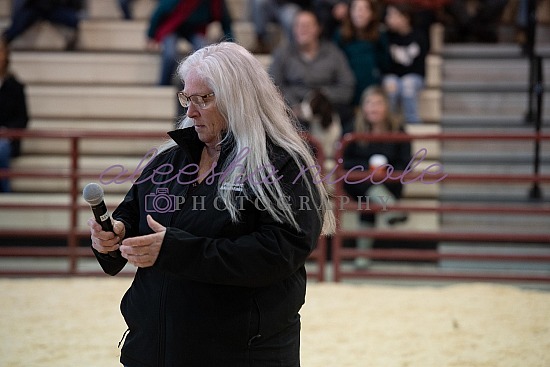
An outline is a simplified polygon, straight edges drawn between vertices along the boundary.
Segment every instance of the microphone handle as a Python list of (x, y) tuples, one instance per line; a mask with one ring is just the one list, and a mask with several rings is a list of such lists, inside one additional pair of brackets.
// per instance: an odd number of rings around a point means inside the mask
[[(107, 208), (103, 200), (97, 205), (91, 207), (92, 211), (94, 215), (96, 222), (100, 224), (103, 230), (107, 232), (114, 232), (114, 231)], [(118, 251), (110, 251), (109, 254), (111, 257), (116, 258), (120, 256), (120, 252)]]

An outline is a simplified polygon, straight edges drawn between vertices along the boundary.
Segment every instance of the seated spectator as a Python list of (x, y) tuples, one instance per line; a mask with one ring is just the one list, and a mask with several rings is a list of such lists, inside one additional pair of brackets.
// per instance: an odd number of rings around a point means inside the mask
[(83, 0), (26, 0), (16, 4), (12, 13), (11, 24), (4, 32), (2, 36), (5, 43), (9, 44), (16, 38), (23, 33), (35, 23), (40, 20), (46, 20), (55, 24), (63, 25), (72, 29), (73, 33), (66, 46), (66, 50), (74, 50), (76, 46), (78, 38), (78, 25), (81, 17), (80, 12), (83, 8)]
[(310, 11), (300, 11), (295, 18), (293, 30), (293, 42), (282, 46), (275, 50), (269, 71), (275, 83), (280, 89), (286, 101), (300, 118), (300, 104), (308, 94), (315, 90), (318, 90), (324, 94), (338, 112), (343, 124), (351, 115), (351, 108), (350, 104), (353, 93), (354, 83), (354, 77), (346, 61), (345, 55), (331, 42), (320, 38), (321, 28), (314, 13)]
[[(389, 164), (397, 171), (404, 171), (411, 158), (411, 147), (410, 142), (354, 142), (347, 147), (344, 152), (344, 168), (349, 169), (355, 166), (361, 166), (373, 171), (381, 168), (376, 168), (384, 164)], [(354, 132), (373, 134), (403, 133), (404, 129), (390, 111), (388, 98), (383, 89), (377, 86), (371, 86), (364, 93), (361, 100), (361, 107), (357, 115)], [(344, 185), (344, 189), (351, 197), (356, 199), (360, 198), (365, 203), (367, 199), (370, 204), (376, 204), (387, 206), (394, 204), (402, 195), (403, 184), (398, 180), (387, 180), (380, 184), (373, 184), (370, 180), (358, 184), (350, 183)], [(375, 215), (364, 211), (360, 216), (360, 225), (364, 228), (391, 226), (407, 220), (406, 214), (398, 211), (382, 211)], [(373, 238), (357, 238), (357, 249), (371, 249)], [(368, 260), (360, 257), (355, 260), (358, 267), (368, 266)]]
[(276, 46), (274, 40), (269, 39), (268, 30), (268, 23), (275, 22), (281, 25), (285, 39), (290, 40), (292, 36), (292, 27), (295, 15), (301, 10), (309, 7), (309, 0), (249, 0), (251, 17), (254, 24), (254, 28), (256, 35), (256, 44), (251, 52), (260, 54), (271, 53)]
[[(24, 87), (13, 75), (9, 73), (9, 49), (4, 42), (0, 42), (0, 129), (11, 128), (26, 128), (28, 121), (28, 115), (25, 96)], [(11, 140), (0, 137), (0, 169), (6, 169), (10, 167), (10, 159), (20, 155), (20, 140)], [(0, 178), (0, 192), (10, 192), (11, 190), (9, 178)]]
[(418, 111), (418, 96), (424, 85), (425, 69), (425, 62), (428, 51), (427, 41), (423, 33), (413, 28), (412, 23), (412, 12), (409, 6), (405, 4), (388, 5), (385, 18), (388, 29), (388, 38), (391, 60), (383, 78), (383, 86), (389, 98), (392, 113), (402, 112), (406, 123), (422, 123)]
[[(371, 85), (380, 85), (382, 78), (382, 71), (387, 68), (390, 60), (386, 33), (380, 29), (379, 9), (375, 0), (351, 0), (348, 14), (344, 20), (342, 26), (335, 36), (335, 40), (346, 56), (349, 64), (354, 74), (356, 81), (353, 102), (355, 106), (359, 105), (362, 92)], [(345, 132), (350, 131), (347, 128)]]
[(385, 5), (399, 4), (408, 5), (412, 13), (412, 24), (413, 28), (421, 32), (423, 32), (428, 44), (428, 49), (431, 49), (431, 36), (430, 32), (432, 25), (440, 21), (440, 14), (443, 10), (445, 5), (453, 0), (384, 0)]
[(349, 4), (349, 0), (313, 0), (313, 9), (323, 27), (322, 36), (327, 39), (332, 39), (335, 33), (342, 23), (348, 12)]
[(178, 51), (178, 39), (183, 38), (190, 42), (194, 50), (200, 49), (208, 44), (206, 34), (207, 26), (211, 23), (217, 21), (221, 23), (224, 34), (224, 40), (232, 40), (231, 19), (224, 0), (160, 0), (156, 8), (151, 15), (147, 36), (149, 39), (148, 48), (152, 50), (161, 49), (162, 57), (159, 85), (172, 85), (172, 80), (179, 60)]
[(445, 11), (451, 18), (451, 22), (446, 25), (446, 33), (445, 37), (447, 42), (474, 42), (493, 43), (498, 42), (498, 26), (505, 8), (509, 0), (478, 0), (475, 12), (471, 15), (464, 0), (451, 0), (445, 7)]

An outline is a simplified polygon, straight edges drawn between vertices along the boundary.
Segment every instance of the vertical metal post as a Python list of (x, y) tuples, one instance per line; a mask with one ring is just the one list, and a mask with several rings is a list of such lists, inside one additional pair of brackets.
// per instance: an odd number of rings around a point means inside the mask
[(536, 0), (527, 0), (528, 8), (528, 14), (526, 36), (526, 43), (522, 51), (529, 59), (529, 81), (528, 104), (528, 110), (525, 117), (525, 122), (531, 124), (535, 120), (534, 99), (533, 91), (536, 82), (535, 67), (534, 63), (535, 51), (536, 29)]
[[(544, 93), (542, 62), (542, 56), (533, 56), (533, 68), (536, 79), (533, 88), (530, 92), (535, 101), (534, 106), (535, 117), (534, 115), (535, 130), (537, 138), (535, 142), (535, 148), (533, 164), (534, 166), (534, 174), (538, 177), (540, 170), (540, 147), (541, 143), (539, 138), (542, 124), (543, 97)], [(534, 182), (530, 192), (530, 199), (542, 199), (542, 193), (540, 187), (539, 182)]]
[(79, 204), (78, 206), (79, 192), (79, 153), (78, 149), (79, 145), (79, 137), (75, 136), (71, 136), (71, 149), (70, 186), (70, 203), (71, 207), (70, 211), (69, 228), (67, 242), (68, 240), (69, 262), (69, 270), (70, 274), (77, 274), (78, 258), (78, 238), (77, 233)]

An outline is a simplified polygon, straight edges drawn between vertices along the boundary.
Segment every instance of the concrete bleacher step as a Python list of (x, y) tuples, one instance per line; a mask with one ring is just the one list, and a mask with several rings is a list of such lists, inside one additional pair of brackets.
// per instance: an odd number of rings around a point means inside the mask
[[(97, 174), (97, 178), (83, 178), (79, 180), (80, 186), (83, 187), (87, 182), (94, 181), (98, 181), (100, 177), (104, 177), (102, 183), (106, 183), (114, 179), (106, 174), (116, 175), (121, 174), (126, 170), (130, 173), (134, 172), (143, 160), (141, 167), (148, 161), (143, 155), (140, 156), (81, 156), (79, 163), (79, 170), (87, 172)], [(30, 172), (35, 171), (53, 173), (57, 174), (69, 172), (68, 167), (70, 167), (70, 158), (66, 155), (27, 155), (19, 157), (13, 161), (12, 166), (15, 170)], [(14, 192), (37, 192), (66, 193), (70, 191), (70, 183), (68, 178), (42, 178), (14, 177), (11, 181)], [(110, 188), (112, 192), (124, 192), (128, 190), (130, 186), (128, 182), (117, 184), (112, 184)]]
[[(479, 149), (472, 151), (464, 149), (456, 149), (453, 151), (447, 148), (441, 159), (447, 164), (453, 164), (457, 165), (457, 169), (461, 166), (468, 166), (469, 169), (475, 168), (477, 170), (488, 173), (508, 173), (512, 172), (515, 174), (528, 173), (532, 172), (532, 166), (534, 159), (534, 143), (521, 145), (520, 149), (508, 150), (504, 147), (499, 147), (499, 151), (484, 151), (481, 155)], [(540, 152), (540, 158), (541, 163), (550, 165), (550, 147), (543, 146)]]
[[(140, 87), (120, 86), (112, 87), (62, 86), (32, 85), (27, 88), (27, 96), (32, 116), (38, 118), (106, 118), (167, 119), (174, 118), (177, 112), (176, 91), (174, 87)], [(441, 114), (440, 108), (441, 92), (436, 89), (426, 89), (420, 94), (419, 111), (421, 117), (424, 121), (431, 122), (439, 121)]]
[[(488, 92), (468, 90), (456, 91), (444, 89), (442, 101), (442, 108), (445, 114), (478, 116), (489, 115), (494, 116), (500, 114), (506, 116), (513, 116), (518, 119), (524, 116), (527, 110), (528, 102), (527, 91), (488, 91)], [(550, 96), (546, 95), (544, 99), (544, 105), (549, 105), (550, 100)], [(545, 120), (550, 116), (550, 110), (543, 111)]]
[[(440, 124), (447, 132), (452, 130), (465, 132), (469, 131), (480, 130), (505, 133), (506, 132), (533, 132), (535, 127), (533, 123), (527, 121), (525, 116), (503, 116), (495, 115), (473, 116), (468, 116), (461, 114), (454, 114), (446, 113), (441, 120)], [(542, 127), (544, 129), (550, 126), (550, 119), (547, 118), (542, 120)]]
[[(441, 52), (441, 55), (445, 61), (453, 59), (471, 60), (476, 59), (492, 59), (496, 60), (507, 59), (524, 59), (525, 57), (520, 46), (514, 43), (481, 44), (471, 43), (457, 44), (445, 44)], [(537, 44), (535, 51), (537, 54), (547, 58), (550, 54), (550, 43), (547, 39), (547, 43)]]
[(135, 21), (93, 20), (88, 20), (80, 22), (79, 33), (78, 49), (82, 50), (123, 51), (142, 51), (146, 49), (147, 40), (146, 35), (147, 25), (147, 21)]
[(0, 0), (0, 18), (8, 18), (11, 14), (11, 0)]
[(436, 123), (441, 120), (441, 102), (443, 97), (441, 91), (438, 89), (425, 89), (421, 92), (418, 104), (420, 119), (425, 122)]
[(520, 218), (516, 215), (503, 215), (497, 216), (490, 214), (462, 214), (444, 213), (441, 217), (442, 225), (448, 225), (454, 230), (459, 231), (466, 227), (470, 227), (477, 228), (482, 231), (487, 230), (492, 232), (517, 234), (524, 233), (548, 233), (547, 227), (545, 229), (545, 224), (547, 225), (548, 220), (545, 216), (539, 215), (525, 215)]
[[(16, 51), (12, 53), (12, 68), (15, 74), (26, 84), (48, 84), (52, 85), (61, 84), (70, 84), (75, 85), (90, 84), (113, 85), (157, 85), (160, 74), (160, 55), (153, 53), (74, 52)], [(271, 55), (255, 55), (267, 70), (271, 59)]]
[[(67, 53), (63, 52), (31, 51), (15, 51), (12, 55), (12, 70), (27, 84), (119, 84), (152, 85), (157, 83), (160, 72), (160, 56), (156, 53), (130, 53), (76, 52)], [(441, 58), (436, 55), (428, 55), (427, 62), (426, 85), (429, 89), (441, 86)], [(271, 62), (271, 54), (257, 54), (255, 55), (267, 70)]]
[(426, 69), (425, 82), (425, 86), (429, 88), (440, 88), (442, 81), (442, 72), (443, 62), (441, 56), (433, 54), (429, 54), (426, 58)]
[[(62, 26), (57, 26), (47, 22), (39, 21), (33, 25), (25, 32), (16, 38), (10, 45), (11, 48), (15, 50), (21, 49), (25, 50), (65, 50), (69, 38), (74, 31)], [(0, 30), (9, 26), (10, 22), (6, 22), (0, 25)]]
[[(456, 59), (447, 59), (442, 66), (442, 74), (444, 75), (446, 83), (453, 82), (478, 82), (481, 80), (487, 84), (518, 83), (526, 86), (529, 82), (529, 60), (525, 58), (499, 59)], [(544, 75), (550, 75), (550, 62), (548, 59), (544, 61)]]
[[(32, 223), (32, 230), (68, 230), (70, 227), (70, 222), (69, 211), (65, 209), (44, 209), (38, 208), (29, 210), (14, 208), (0, 208), (0, 229), (6, 229), (10, 230), (21, 229), (28, 229)], [(42, 193), (20, 193), (0, 194), (0, 204), (35, 205), (70, 205), (70, 195), (66, 193)], [(77, 229), (82, 230), (88, 228), (86, 222), (92, 215), (87, 203), (79, 195), (78, 204), (84, 207), (78, 211), (78, 222)], [(111, 193), (109, 186), (104, 186), (105, 194), (104, 201), (109, 208), (116, 207), (123, 199), (125, 193)]]
[[(146, 51), (147, 39), (147, 21), (143, 20), (126, 21), (122, 20), (84, 20), (80, 22), (78, 42), (75, 49), (85, 51), (140, 52)], [(12, 46), (14, 50), (64, 50), (67, 44), (67, 39), (73, 34), (72, 30), (41, 21), (33, 25), (30, 29), (13, 41)], [(233, 21), (232, 26), (233, 34), (237, 42), (248, 49), (254, 48), (256, 37), (252, 23), (245, 21)], [(211, 42), (221, 41), (223, 35), (219, 22), (214, 22), (207, 27), (207, 36)], [(276, 40), (280, 38), (280, 29), (274, 24), (270, 24), (267, 31)], [(191, 45), (183, 39), (179, 43), (180, 52), (184, 54), (192, 50)], [(5, 28), (10, 23), (2, 25)]]
[[(463, 184), (444, 182), (440, 185), (439, 196), (440, 201), (452, 203), (461, 202), (469, 202), (478, 204), (485, 203), (497, 203), (501, 204), (524, 203), (534, 200), (530, 197), (533, 185), (529, 183), (524, 183), (512, 184), (499, 182), (491, 183), (485, 183), (479, 182)], [(550, 191), (550, 185), (546, 184), (538, 185), (544, 194), (543, 198), (537, 200), (534, 202), (546, 203), (550, 202), (547, 195)]]
[[(121, 19), (123, 16), (117, 1), (109, 0), (93, 0), (87, 2), (87, 16), (92, 19)], [(142, 20), (148, 19), (155, 8), (158, 2), (154, 0), (135, 0), (131, 2), (131, 8), (133, 19)]]
[[(151, 138), (119, 139), (86, 138), (79, 141), (79, 151), (85, 155), (142, 155), (150, 149), (159, 145), (163, 142), (164, 133), (173, 129), (174, 125), (171, 121), (145, 121), (123, 120), (112, 121), (104, 120), (31, 120), (27, 128), (45, 131), (66, 131), (107, 132), (111, 131), (122, 132), (151, 132)], [(22, 151), (23, 155), (50, 154), (68, 154), (70, 150), (70, 140), (62, 138), (47, 138), (33, 139), (27, 138), (22, 140)]]
[[(441, 145), (439, 141), (435, 139), (415, 139), (411, 141), (411, 150), (413, 154), (418, 151), (422, 149), (427, 149), (427, 154), (426, 158), (432, 160), (437, 161), (440, 159), (441, 149)], [(407, 134), (414, 135), (426, 135), (437, 134), (441, 133), (441, 127), (437, 124), (408, 124), (404, 127)]]
[(160, 58), (158, 54), (146, 53), (113, 53), (75, 52), (71, 53), (57, 52), (12, 52), (12, 68), (15, 74), (26, 84), (70, 84), (74, 85), (89, 84), (102, 84), (106, 85), (121, 84), (144, 85), (154, 85), (158, 82), (160, 73)]
[(67, 119), (71, 118), (78, 119), (84, 118), (97, 119), (136, 119), (145, 120), (174, 119), (177, 114), (177, 106), (176, 89), (172, 87), (141, 87), (119, 86), (114, 87), (62, 86), (48, 86), (32, 85), (27, 88), (27, 98), (31, 116), (35, 118), (60, 118)]
[[(94, 0), (88, 2), (87, 8), (89, 17), (93, 19), (119, 19), (123, 16), (116, 1), (112, 0)], [(148, 19), (150, 15), (157, 5), (157, 1), (153, 0), (134, 0), (131, 6), (134, 19)], [(245, 20), (249, 18), (248, 0), (227, 0), (226, 4), (231, 15), (232, 20)]]

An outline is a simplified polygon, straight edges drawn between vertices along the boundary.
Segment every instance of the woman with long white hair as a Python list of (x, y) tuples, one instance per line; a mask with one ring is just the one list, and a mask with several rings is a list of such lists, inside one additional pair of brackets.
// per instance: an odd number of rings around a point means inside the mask
[[(319, 235), (332, 233), (335, 220), (329, 206), (329, 196), (318, 178), (317, 165), (306, 142), (301, 138), (294, 119), (277, 89), (259, 61), (244, 48), (234, 43), (225, 42), (200, 49), (185, 59), (177, 70), (185, 88), (177, 94), (180, 102), (187, 111), (177, 130), (168, 133), (172, 140), (163, 145), (143, 171), (113, 215), (113, 232), (105, 232), (91, 217), (90, 222), (93, 252), (106, 273), (116, 275), (128, 261), (138, 268), (133, 283), (122, 300), (121, 309), (128, 327), (121, 353), (121, 362), (126, 366), (274, 366), (299, 367), (300, 323), (299, 311), (304, 302), (306, 281), (305, 261), (316, 245)], [(110, 256), (119, 250), (121, 256)]]

